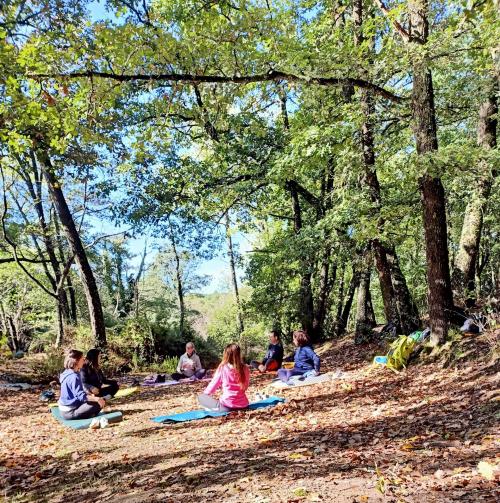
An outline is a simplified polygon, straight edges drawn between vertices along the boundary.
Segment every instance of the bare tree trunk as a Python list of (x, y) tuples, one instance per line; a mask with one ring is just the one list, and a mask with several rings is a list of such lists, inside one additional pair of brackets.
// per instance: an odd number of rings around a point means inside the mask
[(372, 258), (371, 254), (368, 250), (364, 255), (358, 290), (355, 335), (355, 342), (358, 343), (367, 342), (371, 340), (373, 333), (372, 329), (375, 325), (375, 317), (372, 304), (370, 289), (370, 282)]
[[(423, 209), (423, 219), (426, 247), (429, 317), (431, 332), (431, 342), (435, 345), (441, 344), (446, 338), (448, 327), (448, 319), (453, 310), (453, 305), (447, 239), (446, 205), (444, 189), (440, 177), (424, 173), (420, 180), (420, 190)], [(419, 53), (413, 64), (412, 115), (417, 154), (423, 157), (438, 150), (437, 132), (432, 75), (425, 55)], [(429, 27), (428, 22), (428, 0), (413, 0), (409, 2), (411, 38), (423, 46), (427, 43)]]
[(395, 252), (394, 248), (390, 247), (385, 249), (386, 257), (388, 263), (391, 271), (392, 284), (394, 291), (394, 298), (396, 302), (396, 307), (400, 324), (399, 327), (403, 334), (410, 334), (418, 328), (420, 323), (418, 309), (411, 296), (404, 276), (401, 270), (397, 254)]
[[(386, 318), (387, 322), (394, 322), (403, 333), (410, 333), (418, 327), (418, 314), (410, 320), (406, 318), (407, 313), (413, 312), (416, 308), (399, 266), (395, 271), (388, 262), (388, 253), (392, 254), (397, 259), (396, 253), (393, 247), (385, 245), (378, 239), (373, 239), (372, 244), (375, 256), (375, 263), (377, 268)], [(380, 215), (380, 210), (382, 206), (382, 200), (380, 186), (375, 166), (375, 145), (373, 119), (375, 112), (375, 107), (372, 93), (367, 90), (361, 90), (361, 108), (364, 118), (361, 130), (363, 160), (365, 171), (364, 182), (368, 188), (378, 216), (378, 229), (382, 232), (385, 221)], [(363, 21), (363, 0), (355, 0), (353, 8), (353, 17), (356, 28), (355, 35), (355, 45), (359, 47), (365, 42), (362, 31)]]
[[(67, 289), (69, 293), (70, 309), (70, 323), (76, 325), (78, 321), (78, 317), (75, 290), (69, 271), (66, 278)], [(54, 224), (54, 230), (55, 228), (57, 246), (59, 254), (59, 260), (61, 264), (66, 264), (68, 260), (65, 255), (61, 239), (62, 238), (59, 225), (58, 217), (54, 210), (52, 220)]]
[[(458, 252), (455, 260), (452, 281), (456, 297), (461, 298), (465, 297), (467, 306), (475, 305), (475, 279), (479, 248), (483, 224), (483, 216), (485, 212), (493, 181), (496, 175), (496, 171), (491, 169), (487, 162), (482, 161), (479, 167), (482, 173), (477, 185), (471, 194), (465, 212)], [(496, 137), (498, 106), (497, 100), (498, 86), (498, 78), (493, 78), (491, 84), (487, 99), (480, 105), (478, 128), (478, 145), (486, 151), (496, 148), (497, 143)]]
[(185, 304), (184, 295), (183, 280), (182, 275), (180, 258), (178, 253), (175, 239), (174, 230), (170, 223), (170, 240), (175, 261), (176, 267), (176, 274), (177, 292), (179, 304), (179, 333), (182, 339), (185, 332)]
[[(237, 310), (237, 320), (239, 333), (240, 337), (244, 330), (244, 323), (240, 300), (238, 284), (236, 272), (236, 263), (232, 239), (231, 235), (230, 220), (229, 212), (226, 212), (225, 218), (226, 220), (225, 225), (226, 235), (226, 239), (227, 243), (231, 277)], [(245, 348), (243, 348), (245, 353)]]
[(326, 315), (328, 299), (330, 291), (330, 287), (335, 281), (337, 268), (336, 263), (333, 264), (331, 276), (330, 275), (330, 259), (331, 251), (329, 246), (326, 246), (322, 257), (320, 275), (318, 296), (313, 321), (313, 332), (318, 334), (320, 338), (323, 333), (324, 327), (323, 327)]
[(140, 294), (139, 289), (139, 282), (141, 278), (144, 273), (145, 268), (145, 264), (147, 253), (147, 242), (146, 240), (144, 247), (143, 253), (141, 259), (141, 260), (137, 274), (133, 281), (132, 290), (132, 295), (131, 310), (133, 309), (136, 319), (139, 315), (139, 298)]
[[(303, 329), (307, 331), (312, 342), (314, 342), (318, 339), (313, 327), (314, 311), (311, 278), (312, 274), (309, 263), (302, 256), (300, 270), (300, 275), (299, 310), (298, 315)], [(300, 203), (295, 184), (288, 184), (287, 187), (291, 196), (295, 232), (298, 236), (302, 228), (302, 220)]]
[[(342, 314), (343, 305), (344, 297), (344, 292), (345, 270), (345, 265), (343, 265), (342, 273), (340, 277), (339, 287), (338, 292), (338, 300), (336, 312), (336, 320), (341, 320)], [(336, 322), (337, 325), (337, 321)]]
[(42, 150), (38, 150), (36, 154), (38, 160), (42, 167), (43, 173), (46, 180), (61, 224), (80, 271), (88, 307), (91, 325), (96, 347), (101, 349), (105, 349), (107, 344), (103, 311), (98, 289), (93, 272), (88, 259), (85, 249), (81, 240), (72, 215), (54, 172), (53, 166), (47, 153)]
[(360, 276), (357, 271), (353, 271), (353, 275), (350, 282), (346, 298), (346, 301), (343, 308), (341, 316), (337, 320), (335, 330), (335, 335), (338, 337), (342, 336), (345, 332), (354, 297), (355, 292), (359, 284), (360, 280)]

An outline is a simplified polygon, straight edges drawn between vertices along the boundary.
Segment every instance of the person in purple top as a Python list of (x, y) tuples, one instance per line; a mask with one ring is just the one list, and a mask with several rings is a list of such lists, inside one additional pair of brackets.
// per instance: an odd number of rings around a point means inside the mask
[(64, 364), (65, 369), (60, 376), (61, 393), (58, 405), (62, 417), (67, 420), (92, 418), (98, 415), (101, 410), (105, 405), (104, 399), (85, 392), (80, 375), (80, 371), (85, 361), (83, 352), (72, 349), (68, 353), (65, 359)]
[(307, 333), (301, 329), (293, 333), (293, 340), (294, 344), (297, 348), (293, 356), (294, 366), (292, 369), (288, 369), (282, 368), (278, 370), (278, 377), (284, 382), (288, 382), (292, 376), (314, 376), (319, 374), (320, 370), (320, 358), (314, 351), (311, 346)]

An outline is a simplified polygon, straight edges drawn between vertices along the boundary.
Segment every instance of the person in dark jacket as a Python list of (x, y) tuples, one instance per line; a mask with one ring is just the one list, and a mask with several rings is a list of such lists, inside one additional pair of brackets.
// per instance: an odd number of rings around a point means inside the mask
[(80, 372), (82, 380), (83, 386), (86, 392), (96, 396), (102, 397), (106, 400), (108, 400), (116, 394), (119, 388), (117, 381), (105, 378), (105, 377), (100, 367), (100, 349), (95, 348), (88, 351), (85, 364), (83, 366)]
[(65, 359), (64, 364), (65, 369), (60, 376), (61, 394), (58, 403), (60, 412), (62, 417), (67, 420), (92, 418), (98, 415), (101, 410), (105, 405), (105, 399), (86, 393), (83, 387), (80, 375), (80, 370), (84, 364), (85, 360), (82, 352), (74, 349), (69, 351)]
[(269, 345), (266, 353), (263, 359), (260, 363), (256, 361), (252, 361), (250, 364), (252, 368), (258, 369), (260, 372), (273, 371), (277, 370), (281, 367), (283, 359), (283, 347), (280, 341), (279, 334), (276, 330), (272, 330), (269, 335)]
[(287, 382), (293, 376), (314, 376), (319, 374), (320, 370), (320, 358), (314, 351), (311, 346), (307, 333), (301, 329), (293, 333), (293, 340), (294, 344), (297, 348), (293, 356), (294, 366), (292, 369), (288, 369), (282, 368), (278, 370), (278, 376), (282, 381)]

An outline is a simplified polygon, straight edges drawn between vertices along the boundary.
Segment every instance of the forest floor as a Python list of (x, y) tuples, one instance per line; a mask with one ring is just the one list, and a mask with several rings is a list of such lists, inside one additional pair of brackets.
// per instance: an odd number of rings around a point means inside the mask
[[(399, 374), (369, 365), (377, 350), (374, 346), (356, 347), (348, 337), (322, 348), (324, 370), (342, 369), (343, 377), (320, 385), (285, 390), (276, 394), (286, 398), (287, 402), (276, 407), (176, 425), (159, 425), (149, 420), (152, 416), (198, 408), (195, 395), (203, 389), (202, 384), (149, 389), (116, 401), (112, 408), (124, 411), (124, 421), (107, 429), (76, 431), (65, 428), (51, 417), (47, 405), (38, 400), (41, 388), (24, 391), (0, 391), (0, 496), (9, 501), (91, 502), (118, 501), (122, 503), (155, 501), (170, 502), (200, 501), (225, 502), (419, 502), (495, 502), (500, 500), (498, 482), (490, 472), (492, 466), (499, 463), (499, 366), (491, 351), (499, 337), (490, 334), (467, 340), (455, 356), (460, 359), (443, 368), (443, 361), (414, 365)], [(272, 376), (252, 377), (249, 397), (265, 389)], [(0, 378), (22, 363), (11, 361), (9, 368), (0, 366)]]

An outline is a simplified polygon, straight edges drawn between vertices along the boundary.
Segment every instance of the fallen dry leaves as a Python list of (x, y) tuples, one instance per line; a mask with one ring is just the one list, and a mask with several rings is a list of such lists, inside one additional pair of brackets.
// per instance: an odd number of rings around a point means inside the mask
[[(344, 372), (342, 378), (317, 386), (286, 390), (282, 394), (288, 401), (275, 407), (196, 422), (159, 426), (148, 419), (154, 415), (196, 408), (196, 394), (203, 386), (148, 389), (123, 399), (115, 405), (124, 411), (125, 421), (104, 430), (75, 432), (64, 428), (52, 419), (45, 405), (38, 401), (39, 389), (15, 392), (2, 392), (0, 404), (0, 485), (7, 501), (68, 501), (67, 495), (72, 494), (75, 501), (148, 501), (179, 502), (187, 499), (262, 503), (332, 501), (342, 503), (383, 502), (497, 502), (499, 436), (497, 410), (498, 368), (480, 360), (463, 368), (445, 369), (433, 364), (414, 366), (399, 374), (371, 368), (368, 362), (370, 349), (356, 347), (347, 339), (330, 344), (322, 356), (329, 371), (340, 367)], [(258, 391), (268, 390), (270, 376), (253, 376), (250, 397)]]

